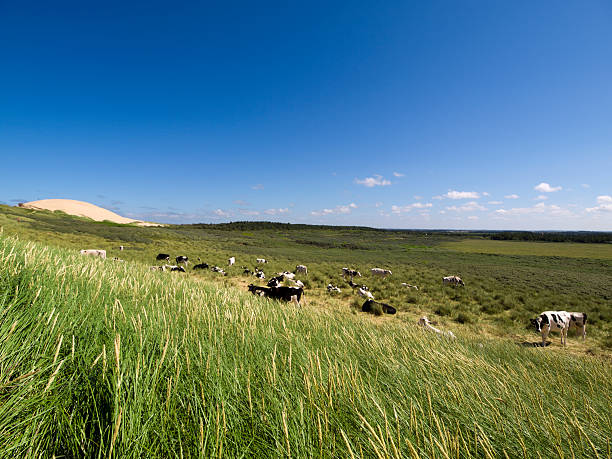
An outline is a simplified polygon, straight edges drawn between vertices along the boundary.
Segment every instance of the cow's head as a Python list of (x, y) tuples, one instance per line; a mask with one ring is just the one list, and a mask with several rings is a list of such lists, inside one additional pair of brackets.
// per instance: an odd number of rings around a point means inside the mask
[(465, 286), (465, 284), (463, 280), (461, 279), (458, 280), (458, 281), (460, 285)]
[(534, 327), (537, 333), (542, 331), (542, 327), (548, 324), (549, 323), (548, 318), (547, 316), (543, 314), (534, 319), (529, 320)]

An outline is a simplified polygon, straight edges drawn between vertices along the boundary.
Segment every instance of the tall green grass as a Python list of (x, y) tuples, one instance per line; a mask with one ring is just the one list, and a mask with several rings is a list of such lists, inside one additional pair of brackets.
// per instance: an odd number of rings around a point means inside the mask
[(430, 335), (409, 324), (357, 314), (342, 314), (277, 303), (194, 279), (147, 271), (141, 265), (81, 257), (65, 251), (0, 236), (0, 452), (2, 457), (274, 457), (610, 457), (612, 370), (607, 360), (569, 355), (562, 349), (523, 348), (511, 343), (480, 340), (464, 335), (453, 341)]

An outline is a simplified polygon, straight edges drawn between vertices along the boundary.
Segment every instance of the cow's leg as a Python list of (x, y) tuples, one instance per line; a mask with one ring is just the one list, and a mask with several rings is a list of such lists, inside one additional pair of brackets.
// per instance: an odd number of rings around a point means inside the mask
[(586, 324), (583, 324), (582, 329), (582, 335), (584, 341), (586, 337)]
[(545, 347), (546, 344), (546, 340), (550, 331), (550, 326), (546, 327), (541, 330), (542, 340), (542, 347)]

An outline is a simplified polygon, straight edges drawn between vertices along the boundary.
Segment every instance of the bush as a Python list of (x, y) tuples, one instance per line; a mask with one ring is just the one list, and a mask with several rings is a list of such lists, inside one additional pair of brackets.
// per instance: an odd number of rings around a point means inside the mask
[(460, 312), (455, 320), (459, 323), (464, 324), (471, 324), (476, 322), (477, 320), (476, 316), (468, 312)]

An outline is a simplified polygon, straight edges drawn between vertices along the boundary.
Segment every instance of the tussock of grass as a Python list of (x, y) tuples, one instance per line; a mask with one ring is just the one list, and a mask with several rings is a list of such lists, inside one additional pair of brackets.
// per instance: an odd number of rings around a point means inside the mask
[(336, 457), (515, 457), (551, 456), (608, 457), (609, 449), (612, 372), (608, 361), (587, 357), (577, 358), (559, 350), (523, 348), (507, 342), (479, 342), (465, 335), (452, 342), (395, 321), (374, 321), (362, 315), (327, 313), (264, 300), (234, 289), (223, 289), (203, 281), (151, 272), (139, 265), (80, 257), (61, 250), (0, 236), (0, 450), (4, 456), (191, 457), (291, 456)]

